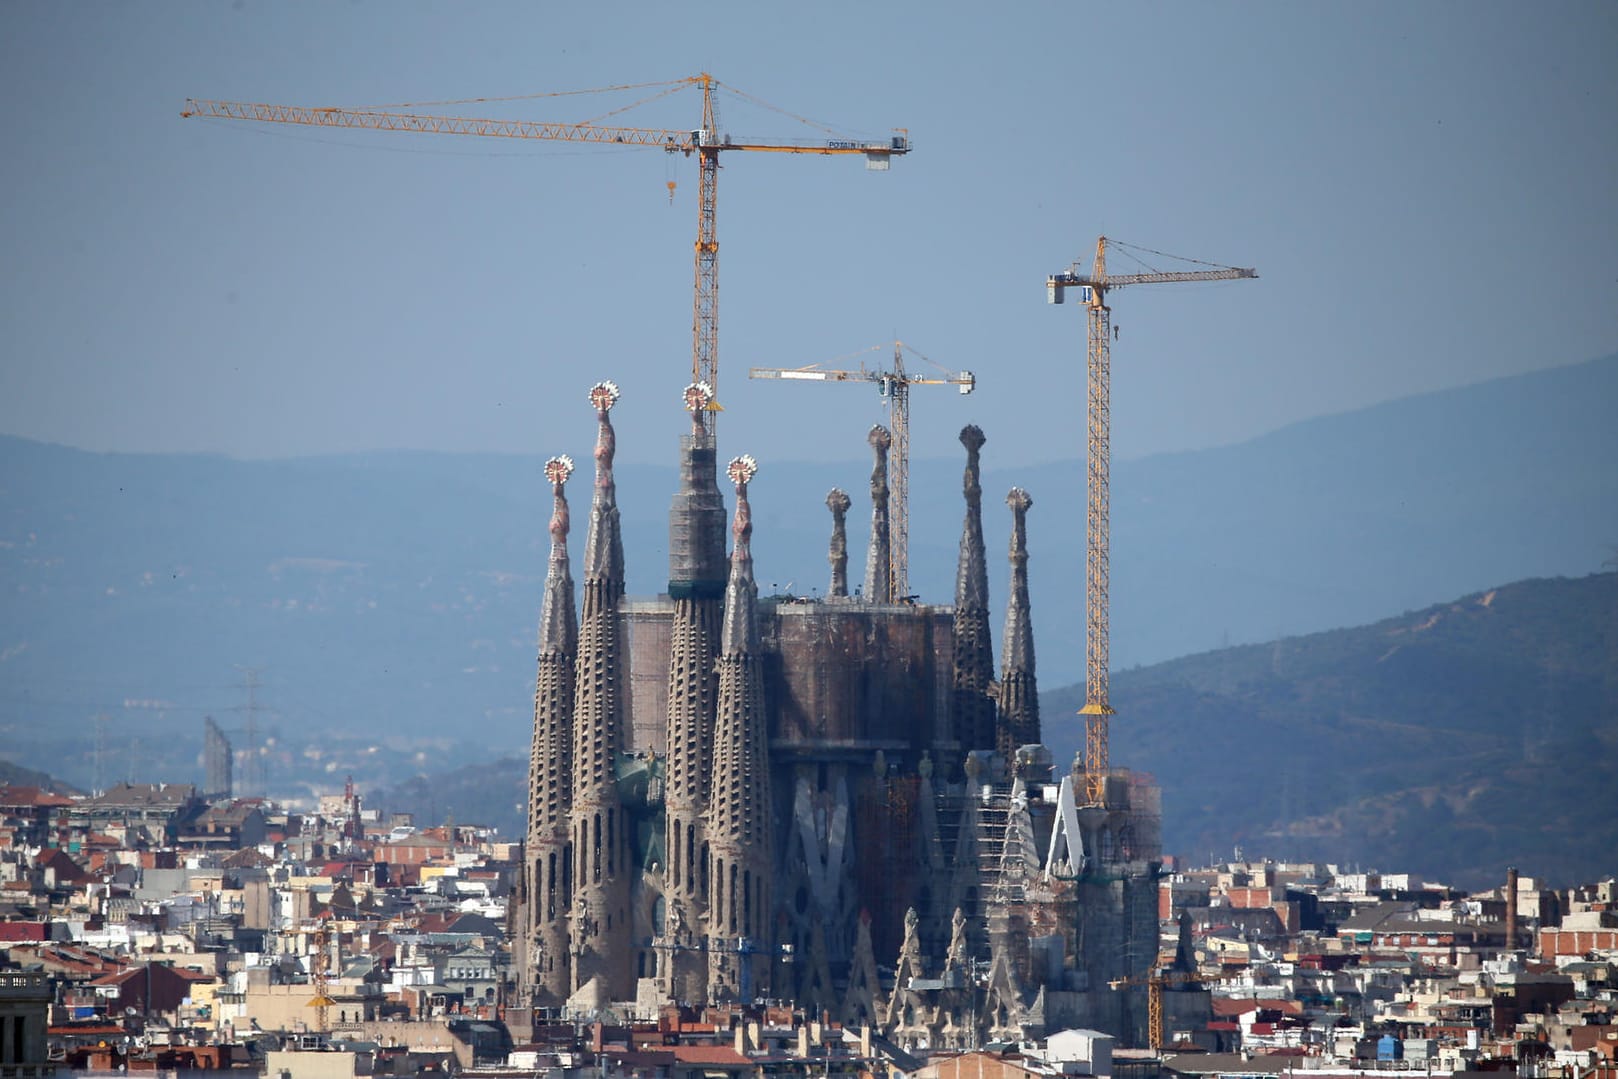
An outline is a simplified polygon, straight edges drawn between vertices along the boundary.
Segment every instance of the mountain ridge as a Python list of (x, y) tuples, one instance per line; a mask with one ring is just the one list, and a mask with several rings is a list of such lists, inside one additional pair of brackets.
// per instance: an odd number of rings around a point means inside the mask
[[(261, 673), (266, 701), (289, 727), (380, 723), (422, 735), (470, 723), (495, 744), (524, 747), (549, 508), (538, 456), (387, 451), (274, 461), (239, 461), (218, 455), (126, 455), (67, 449), (0, 435), (0, 679), (0, 724), (84, 730), (91, 715), (107, 712), (129, 727), (170, 732), (209, 713), (241, 708), (242, 667)], [(1618, 399), (1618, 356), (1431, 394), (1291, 426), (1234, 447), (1119, 463), (1113, 479), (1113, 658), (1120, 669), (1214, 647), (1367, 621), (1507, 580), (1591, 571), (1618, 541), (1618, 473), (1589, 462), (1618, 459), (1618, 431), (1600, 407)], [(1082, 672), (1082, 464), (1004, 465), (995, 460), (993, 430), (984, 451), (985, 524), (996, 634), (1005, 597), (1008, 518), (996, 493), (1015, 484), (1034, 494), (1028, 534), (1035, 629), (1045, 684), (1073, 681)], [(762, 591), (813, 594), (825, 586), (828, 525), (822, 498), (832, 482), (862, 497), (869, 466), (766, 462), (753, 489), (755, 563)], [(962, 513), (960, 462), (912, 463), (912, 584), (925, 602), (950, 602)], [(667, 511), (675, 485), (673, 464), (616, 468), (631, 595), (664, 590)], [(862, 548), (870, 515), (850, 513), (850, 548)], [(576, 506), (588, 497), (588, 483), (572, 488)], [(677, 431), (661, 432), (673, 459)], [(126, 708), (129, 699), (167, 707)]]
[[(1113, 762), (1150, 770), (1164, 786), (1165, 846), (1172, 851), (1224, 851), (1232, 841), (1270, 857), (1403, 866), (1470, 888), (1499, 879), (1514, 859), (1534, 858), (1534, 873), (1568, 881), (1612, 872), (1618, 844), (1618, 572), (1521, 581), (1361, 626), (1202, 653), (1113, 675)], [(1083, 703), (1083, 687), (1069, 686), (1042, 694), (1048, 742), (1059, 761), (1070, 760), (1082, 737), (1077, 722), (1061, 723)]]

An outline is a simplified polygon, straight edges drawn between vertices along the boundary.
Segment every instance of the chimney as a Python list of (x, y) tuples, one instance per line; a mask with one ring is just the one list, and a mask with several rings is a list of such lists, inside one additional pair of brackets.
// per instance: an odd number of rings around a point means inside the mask
[(1517, 939), (1518, 931), (1517, 916), (1518, 896), (1518, 870), (1514, 865), (1507, 868), (1506, 886), (1505, 937), (1505, 950), (1509, 952), (1518, 949)]

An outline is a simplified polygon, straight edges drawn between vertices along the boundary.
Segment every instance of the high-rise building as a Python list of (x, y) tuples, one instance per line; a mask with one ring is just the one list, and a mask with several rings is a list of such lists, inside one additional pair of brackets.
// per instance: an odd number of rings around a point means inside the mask
[(204, 797), (210, 800), (227, 799), (233, 797), (233, 750), (231, 744), (213, 718), (205, 716), (204, 749), (204, 768), (205, 774)]

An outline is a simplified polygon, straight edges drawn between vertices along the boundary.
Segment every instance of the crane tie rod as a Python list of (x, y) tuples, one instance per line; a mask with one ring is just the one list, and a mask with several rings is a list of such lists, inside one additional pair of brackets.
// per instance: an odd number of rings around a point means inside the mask
[(1118, 247), (1178, 260), (1179, 261), (1221, 269), (1236, 269), (1236, 267), (1209, 261), (1186, 257), (1120, 241), (1107, 237), (1107, 243), (1108, 247)]
[(669, 93), (691, 83), (689, 79), (668, 81), (615, 85), (596, 88), (501, 96), (491, 96), (441, 100), (382, 104), (354, 107), (369, 110), (432, 107), (478, 103), (516, 101), (558, 97), (581, 96), (619, 91), (660, 87), (670, 87)]

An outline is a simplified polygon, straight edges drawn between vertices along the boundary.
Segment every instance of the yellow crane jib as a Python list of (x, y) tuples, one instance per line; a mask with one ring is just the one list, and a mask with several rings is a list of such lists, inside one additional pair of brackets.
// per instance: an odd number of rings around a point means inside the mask
[[(892, 158), (912, 151), (908, 130), (898, 127), (886, 138), (741, 139), (720, 131), (712, 97), (721, 84), (706, 72), (668, 82), (607, 87), (582, 93), (658, 88), (654, 94), (612, 111), (617, 114), (688, 87), (701, 88), (701, 119), (695, 127), (679, 129), (596, 124), (475, 118), (410, 111), (406, 109), (460, 103), (444, 102), (381, 109), (295, 106), (189, 98), (181, 115), (185, 117), (466, 136), (556, 140), (659, 149), (699, 159), (698, 229), (694, 249), (693, 347), (691, 381), (708, 384), (717, 398), (719, 392), (718, 363), (717, 183), (719, 154), (734, 151), (819, 155), (863, 155), (868, 170), (887, 171)], [(757, 100), (726, 86), (739, 97)], [(712, 425), (716, 418), (711, 414), (705, 420)]]

